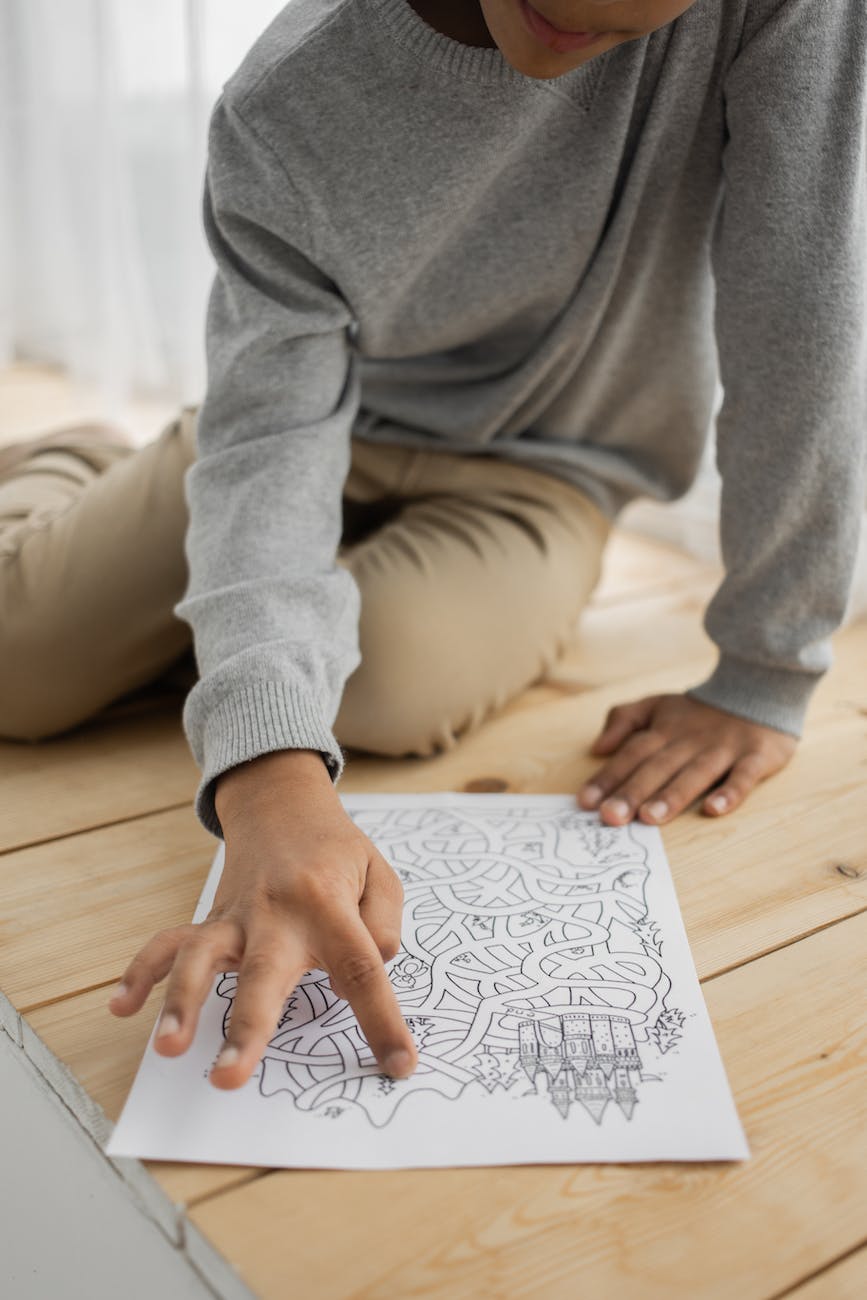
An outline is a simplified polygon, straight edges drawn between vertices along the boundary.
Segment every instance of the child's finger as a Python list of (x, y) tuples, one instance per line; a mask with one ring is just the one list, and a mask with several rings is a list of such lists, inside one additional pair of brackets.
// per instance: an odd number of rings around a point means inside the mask
[(400, 948), (403, 905), (403, 889), (400, 881), (386, 859), (376, 850), (371, 856), (368, 867), (364, 891), (359, 902), (359, 911), (362, 919), (377, 945), (383, 960), (387, 962), (395, 957)]
[(632, 819), (640, 806), (657, 798), (657, 793), (680, 772), (695, 757), (695, 743), (690, 740), (663, 744), (633, 770), (629, 777), (611, 791), (602, 802), (599, 810), (601, 818), (608, 824), (620, 825)]
[(340, 990), (339, 995), (347, 1000), (355, 1013), (362, 1032), (381, 1069), (394, 1077), (406, 1077), (417, 1065), (417, 1053), (414, 1042), (380, 955), (366, 926), (349, 912), (334, 911), (318, 938), (324, 964), (331, 977), (332, 987)]
[(723, 815), (736, 809), (761, 780), (769, 773), (768, 765), (762, 754), (754, 753), (745, 756), (734, 765), (726, 781), (706, 798), (702, 806), (702, 811), (713, 816)]
[(674, 818), (730, 770), (734, 756), (730, 748), (718, 746), (699, 753), (666, 785), (644, 803), (638, 812), (642, 820), (654, 824), (662, 824)]
[(125, 970), (120, 983), (114, 990), (109, 1001), (109, 1009), (114, 1014), (125, 1016), (138, 1011), (147, 999), (153, 987), (165, 977), (173, 964), (178, 947), (190, 934), (194, 927), (190, 924), (159, 932), (142, 948)]
[(647, 698), (623, 705), (616, 706), (609, 711), (603, 728), (591, 746), (591, 753), (601, 755), (614, 752), (629, 735), (648, 726), (657, 697)]
[(648, 731), (641, 731), (627, 740), (615, 757), (595, 774), (579, 791), (578, 797), (582, 807), (589, 810), (596, 808), (619, 786), (629, 778), (638, 766), (662, 748), (666, 742), (661, 736)]
[(215, 924), (197, 927), (198, 933), (186, 939), (178, 949), (173, 965), (155, 1038), (155, 1047), (162, 1055), (179, 1055), (188, 1048), (195, 1032), (201, 1007), (211, 987), (215, 973), (237, 963), (237, 944), (234, 940), (234, 931), (238, 928), (227, 921)]

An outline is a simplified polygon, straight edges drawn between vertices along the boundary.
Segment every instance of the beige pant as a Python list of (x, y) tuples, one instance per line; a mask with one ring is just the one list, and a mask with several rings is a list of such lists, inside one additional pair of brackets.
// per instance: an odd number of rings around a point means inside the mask
[[(338, 561), (351, 571), (361, 591), (360, 665), (347, 681), (333, 732), (341, 745), (388, 755), (430, 754), (446, 748), (547, 671), (573, 635), (580, 612), (597, 581), (609, 522), (580, 491), (551, 475), (488, 457), (411, 450), (353, 440), (351, 468), (344, 489), (344, 530)], [(35, 740), (60, 733), (102, 712), (113, 702), (157, 679), (185, 691), (197, 678), (189, 627), (172, 613), (186, 586), (184, 472), (195, 457), (195, 410), (189, 407), (152, 442), (139, 449), (87, 446), (84, 436), (31, 456), (0, 482), (0, 737)]]

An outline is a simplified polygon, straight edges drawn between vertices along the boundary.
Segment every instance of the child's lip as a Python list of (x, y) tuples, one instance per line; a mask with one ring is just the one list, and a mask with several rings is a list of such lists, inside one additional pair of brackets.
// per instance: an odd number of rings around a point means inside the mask
[(525, 23), (530, 33), (547, 46), (561, 52), (585, 47), (594, 43), (607, 33), (591, 31), (579, 32), (571, 32), (558, 29), (526, 0), (519, 0)]

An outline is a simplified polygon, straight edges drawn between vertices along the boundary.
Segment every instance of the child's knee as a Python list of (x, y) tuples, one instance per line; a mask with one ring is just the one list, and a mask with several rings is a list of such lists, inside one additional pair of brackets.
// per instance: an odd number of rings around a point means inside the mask
[(62, 697), (63, 676), (54, 654), (50, 663), (46, 662), (45, 646), (20, 621), (4, 617), (0, 639), (0, 740), (27, 741), (41, 741), (63, 732), (80, 719), (69, 714), (69, 701)]
[(461, 727), (454, 726), (448, 712), (447, 702), (440, 699), (436, 693), (424, 689), (421, 679), (409, 682), (399, 674), (393, 674), (386, 665), (374, 663), (362, 664), (347, 681), (334, 727), (335, 737), (342, 746), (363, 750), (387, 757), (428, 757), (454, 747)]
[(66, 729), (65, 725), (56, 722), (39, 702), (39, 692), (36, 683), (22, 682), (17, 677), (5, 676), (6, 663), (4, 661), (4, 681), (0, 689), (0, 741), (24, 741), (33, 742), (46, 739)]

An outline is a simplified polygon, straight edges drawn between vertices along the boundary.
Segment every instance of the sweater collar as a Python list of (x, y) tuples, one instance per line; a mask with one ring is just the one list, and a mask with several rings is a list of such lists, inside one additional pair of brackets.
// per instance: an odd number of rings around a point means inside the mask
[(407, 0), (364, 0), (396, 41), (429, 67), (469, 82), (496, 84), (506, 87), (523, 88), (555, 85), (562, 92), (586, 109), (590, 108), (604, 68), (604, 54), (552, 81), (528, 77), (511, 66), (497, 48), (470, 47), (431, 28), (415, 11)]

